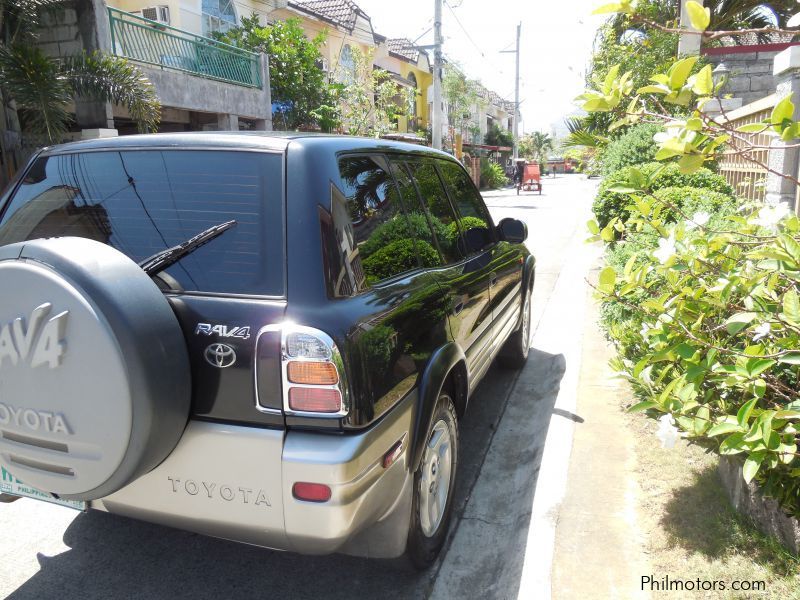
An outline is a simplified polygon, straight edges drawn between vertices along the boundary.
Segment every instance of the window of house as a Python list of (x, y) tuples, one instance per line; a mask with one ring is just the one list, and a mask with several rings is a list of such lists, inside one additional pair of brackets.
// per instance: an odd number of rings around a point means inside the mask
[(410, 103), (409, 110), (409, 118), (414, 119), (417, 115), (417, 103), (418, 85), (417, 80), (414, 73), (409, 73), (408, 78), (411, 85), (413, 94), (412, 99)]
[(342, 82), (352, 82), (355, 78), (355, 60), (351, 46), (345, 43), (340, 53), (339, 60), (338, 79)]
[(234, 5), (232, 0), (202, 0), (202, 22), (203, 34), (208, 36), (213, 32), (218, 32), (223, 33), (237, 25), (237, 19)]

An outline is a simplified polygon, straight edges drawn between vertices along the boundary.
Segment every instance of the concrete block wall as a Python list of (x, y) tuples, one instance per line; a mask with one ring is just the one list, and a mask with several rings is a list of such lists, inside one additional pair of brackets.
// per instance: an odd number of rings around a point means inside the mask
[(80, 53), (83, 48), (81, 39), (77, 13), (72, 3), (65, 3), (63, 10), (53, 10), (43, 11), (41, 19), (42, 27), (39, 33), (39, 46), (47, 56), (56, 57), (72, 55)]
[(716, 68), (722, 61), (730, 72), (728, 84), (724, 90), (724, 94), (729, 94), (735, 98), (741, 98), (744, 105), (748, 104), (774, 93), (777, 83), (772, 73), (773, 59), (778, 54), (778, 50), (773, 51), (737, 52), (733, 53), (706, 55), (705, 58)]

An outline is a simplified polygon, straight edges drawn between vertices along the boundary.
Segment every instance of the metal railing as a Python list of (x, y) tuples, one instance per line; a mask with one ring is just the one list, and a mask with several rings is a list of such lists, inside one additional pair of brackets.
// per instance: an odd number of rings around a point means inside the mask
[(260, 55), (208, 38), (191, 33), (113, 8), (108, 8), (113, 52), (117, 55), (136, 61), (168, 69), (181, 71), (197, 76), (252, 88), (262, 88), (261, 65)]

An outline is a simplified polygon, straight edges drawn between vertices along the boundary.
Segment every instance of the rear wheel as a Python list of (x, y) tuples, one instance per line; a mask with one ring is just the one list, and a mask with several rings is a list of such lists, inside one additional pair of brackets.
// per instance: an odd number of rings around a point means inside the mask
[(517, 330), (510, 335), (499, 358), (501, 366), (509, 368), (518, 369), (522, 368), (526, 362), (529, 354), (531, 331), (531, 306), (532, 286), (530, 286), (525, 295), (520, 318), (520, 324)]
[(414, 488), (411, 521), (406, 552), (409, 559), (417, 569), (425, 569), (432, 565), (444, 544), (450, 521), (458, 461), (458, 429), (456, 413), (452, 400), (446, 392), (441, 392), (434, 413), (432, 425), (427, 434), (427, 440), (420, 466), (414, 476)]

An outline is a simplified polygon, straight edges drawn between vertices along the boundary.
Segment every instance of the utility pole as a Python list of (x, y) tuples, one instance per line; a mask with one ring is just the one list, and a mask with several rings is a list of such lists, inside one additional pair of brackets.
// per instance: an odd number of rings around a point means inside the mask
[(442, 104), (442, 34), (441, 30), (442, 20), (442, 0), (435, 0), (434, 29), (434, 62), (433, 85), (434, 89), (433, 100), (432, 129), (432, 144), (435, 149), (442, 149), (442, 127), (443, 123)]
[[(692, 56), (696, 56), (700, 54), (701, 44), (701, 36), (697, 33), (683, 33), (679, 36), (678, 49), (678, 57)], [(695, 32), (699, 31), (692, 26), (686, 6), (686, 2), (682, 0), (680, 3), (680, 28), (691, 32)], [(704, 0), (697, 0), (702, 7)]]
[(519, 148), (518, 141), (519, 107), (519, 83), (520, 79), (519, 75), (520, 61), (520, 44), (521, 22), (517, 25), (516, 44), (516, 71), (515, 90), (514, 113), (514, 129), (513, 152), (513, 157), (515, 166), (518, 158), (518, 152)]
[(517, 24), (516, 41), (516, 50), (505, 50), (500, 52), (505, 53), (514, 53), (516, 57), (515, 92), (513, 125), (513, 134), (514, 138), (513, 145), (513, 159), (516, 163), (518, 156), (518, 140), (519, 106), (519, 81), (520, 53), (519, 47), (521, 31), (521, 22)]

